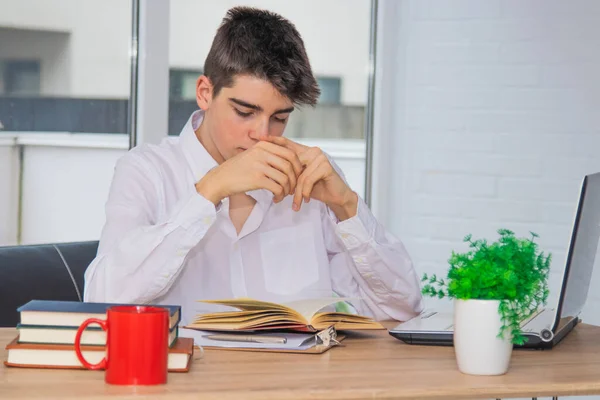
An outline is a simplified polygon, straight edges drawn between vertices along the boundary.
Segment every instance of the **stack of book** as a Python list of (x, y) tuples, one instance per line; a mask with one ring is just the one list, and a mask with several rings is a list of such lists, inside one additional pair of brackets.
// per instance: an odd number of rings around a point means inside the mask
[[(80, 325), (88, 318), (106, 319), (107, 308), (118, 304), (102, 303), (86, 303), (70, 301), (53, 301), (33, 300), (17, 309), (20, 314), (20, 322), (17, 326), (18, 335), (6, 346), (8, 355), (5, 365), (11, 367), (50, 368), (61, 368), (84, 369), (75, 352), (74, 346), (76, 333)], [(170, 313), (170, 326), (168, 368), (169, 372), (188, 372), (191, 363), (193, 352), (193, 339), (180, 337), (178, 334), (181, 315), (181, 306), (164, 306)], [(81, 348), (84, 359), (93, 364), (98, 363), (105, 357), (107, 334), (99, 326), (92, 324), (83, 333), (81, 339)]]

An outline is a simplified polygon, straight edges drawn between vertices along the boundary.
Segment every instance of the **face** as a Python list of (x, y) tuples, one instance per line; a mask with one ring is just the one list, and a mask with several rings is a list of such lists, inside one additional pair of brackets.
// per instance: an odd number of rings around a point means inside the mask
[(197, 83), (197, 102), (200, 108), (205, 111), (205, 116), (199, 131), (199, 138), (210, 154), (220, 163), (240, 153), (256, 144), (262, 137), (271, 136), (282, 136), (289, 117), (294, 108), (291, 100), (282, 95), (268, 82), (252, 76), (243, 75), (235, 78), (232, 87), (221, 89), (217, 96), (213, 96), (212, 86), (207, 77), (201, 76)]

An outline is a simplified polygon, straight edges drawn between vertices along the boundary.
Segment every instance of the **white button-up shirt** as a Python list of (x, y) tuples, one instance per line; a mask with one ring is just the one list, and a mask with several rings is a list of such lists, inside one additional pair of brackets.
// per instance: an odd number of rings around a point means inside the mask
[(247, 193), (257, 201), (238, 236), (229, 214), (229, 202), (225, 198), (218, 207), (196, 192), (195, 185), (216, 163), (196, 137), (195, 131), (201, 122), (204, 113), (197, 111), (192, 115), (179, 136), (166, 138), (158, 145), (141, 145), (131, 150), (117, 162), (106, 208), (106, 222), (102, 232), (97, 256), (86, 270), (84, 301), (130, 303), (177, 304), (182, 306), (182, 324), (190, 323), (198, 313), (216, 310), (218, 306), (204, 304), (197, 300), (247, 297), (278, 302), (301, 298), (341, 296), (355, 298), (351, 303), (358, 313), (381, 319), (407, 320), (422, 309), (419, 281), (403, 243), (383, 229), (360, 197), (356, 216), (340, 222), (324, 203), (314, 200), (303, 204), (299, 212), (292, 211), (292, 195), (277, 204), (272, 202), (273, 194), (266, 190), (255, 190)]

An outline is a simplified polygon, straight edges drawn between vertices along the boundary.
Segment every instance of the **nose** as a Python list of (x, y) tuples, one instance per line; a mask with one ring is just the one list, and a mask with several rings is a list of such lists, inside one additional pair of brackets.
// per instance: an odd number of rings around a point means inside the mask
[(258, 134), (256, 130), (250, 130), (248, 135), (250, 139), (254, 141), (254, 142), (258, 142), (261, 138), (259, 134)]
[(268, 123), (259, 122), (254, 128), (249, 131), (249, 136), (252, 140), (257, 141), (258, 141), (269, 136)]

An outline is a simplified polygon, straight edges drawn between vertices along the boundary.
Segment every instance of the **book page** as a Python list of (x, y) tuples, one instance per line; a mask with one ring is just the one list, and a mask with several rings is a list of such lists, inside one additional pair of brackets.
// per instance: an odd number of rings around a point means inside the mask
[(325, 307), (339, 302), (352, 300), (348, 298), (332, 297), (328, 297), (326, 298), (321, 298), (298, 300), (291, 301), (283, 304), (286, 306), (294, 310), (304, 317), (307, 321), (311, 321), (314, 315), (319, 311)]
[(224, 305), (232, 307), (242, 311), (219, 312), (204, 314), (196, 318), (194, 323), (199, 325), (194, 328), (200, 328), (200, 324), (217, 323), (217, 322), (234, 324), (243, 329), (256, 328), (256, 324), (249, 323), (243, 324), (252, 320), (256, 323), (261, 319), (272, 322), (277, 320), (293, 322), (299, 324), (310, 325), (314, 316), (325, 307), (339, 302), (353, 300), (349, 298), (333, 297), (327, 297), (323, 298), (316, 298), (296, 300), (291, 301), (280, 304), (246, 298), (215, 300), (199, 300), (201, 302)]
[(246, 311), (261, 310), (284, 310), (286, 307), (280, 304), (270, 302), (262, 301), (246, 298), (238, 298), (234, 299), (212, 300), (198, 300), (201, 302), (212, 304), (216, 304), (233, 307), (238, 309)]

